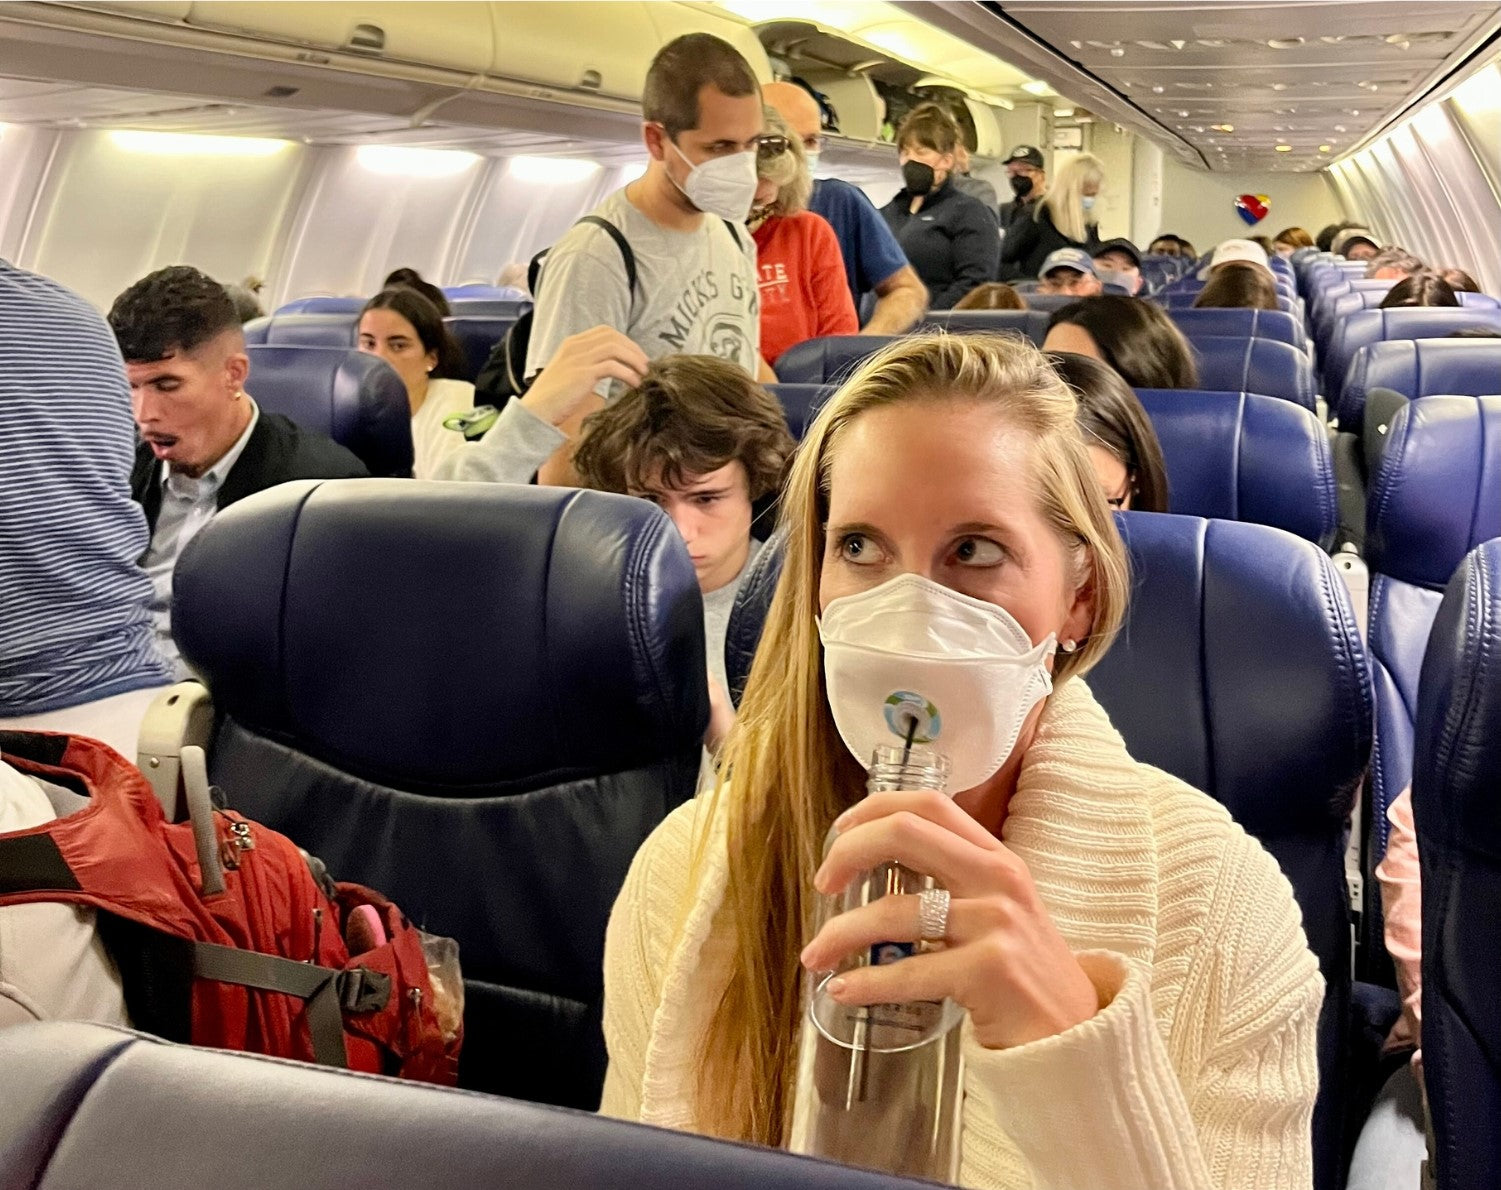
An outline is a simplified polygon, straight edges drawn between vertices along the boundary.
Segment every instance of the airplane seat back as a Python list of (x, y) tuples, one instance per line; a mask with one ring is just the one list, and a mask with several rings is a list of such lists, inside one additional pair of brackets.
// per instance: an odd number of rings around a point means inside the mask
[[(1157, 293), (1152, 299), (1172, 313), (1180, 310), (1197, 309), (1194, 304), (1199, 295), (1199, 291), (1185, 292), (1175, 292), (1168, 290)], [(1301, 324), (1303, 317), (1303, 303), (1301, 299), (1279, 293), (1276, 299), (1279, 311), (1290, 315)], [(1219, 309), (1222, 307), (1206, 307), (1203, 309)]]
[(1501, 331), (1501, 310), (1494, 310), (1445, 307), (1408, 307), (1356, 311), (1335, 326), (1329, 340), (1328, 351), (1323, 355), (1326, 393), (1332, 400), (1343, 392), (1355, 354), (1361, 348), (1375, 342), (1442, 338), (1458, 330), (1471, 328)]
[(1312, 411), (1315, 407), (1316, 388), (1309, 355), (1290, 344), (1267, 339), (1201, 335), (1191, 342), (1196, 357), (1200, 390), (1256, 393), (1293, 401)]
[[(384, 1190), (442, 1190), (457, 1186), (539, 1190), (650, 1190), (671, 1186), (747, 1190), (794, 1186), (808, 1190), (920, 1190), (932, 1186), (764, 1148), (734, 1144), (599, 1116), (241, 1053), (193, 1048), (90, 1022), (46, 1022), (0, 1030), (0, 1183), (9, 1186), (149, 1186), (156, 1190), (202, 1190), (209, 1167), (216, 1190), (250, 1190), (311, 1184)], [(225, 1159), (226, 1128), (242, 1141)], [(171, 1121), (172, 1127), (142, 1127), (143, 1117)]]
[(649, 503), (607, 493), (510, 485), (362, 480), (288, 483), (240, 501), (214, 518), (185, 551), (176, 571), (173, 628), (182, 656), (209, 689), (219, 719), (210, 751), (210, 774), (234, 808), (292, 838), (341, 878), (382, 890), (425, 930), (458, 940), (466, 985), (465, 1039), (460, 1078), (466, 1087), (593, 1110), (607, 1065), (600, 1025), (604, 933), (609, 914), (635, 852), (664, 816), (695, 793), (708, 711), (702, 601), (691, 561), (670, 519)]
[[(1337, 1188), (1346, 1090), (1342, 1065), (1350, 1006), (1350, 933), (1344, 865), (1347, 820), (1370, 756), (1372, 709), (1366, 657), (1347, 592), (1330, 559), (1314, 544), (1265, 526), (1163, 514), (1123, 513), (1116, 517), (1127, 546), (1133, 583), (1131, 608), (1114, 647), (1086, 679), (1136, 759), (1162, 768), (1213, 797), (1278, 860), (1300, 904), (1307, 939), (1328, 984), (1317, 1046), (1322, 1084), (1314, 1124), (1315, 1185), (1321, 1190)], [(775, 538), (759, 555), (738, 591), (727, 634), (726, 662), (733, 698), (742, 695), (782, 566), (783, 544)]]
[(302, 427), (326, 435), (358, 456), (375, 476), (410, 477), (414, 458), (409, 399), (404, 384), (393, 368), (381, 358), (346, 347), (249, 345), (250, 372), (245, 387), (263, 409), (286, 416)]
[(1411, 399), (1433, 395), (1491, 395), (1501, 392), (1501, 338), (1452, 338), (1393, 339), (1368, 345), (1355, 352), (1337, 405), (1331, 397), (1331, 408), (1338, 417), (1340, 431), (1359, 433), (1363, 430), (1366, 395), (1375, 388), (1391, 389)]
[(357, 344), (358, 315), (353, 313), (334, 313), (278, 312), (274, 315), (249, 321), (243, 327), (247, 345), (301, 346), (352, 348)]
[(1314, 413), (1285, 400), (1253, 394), (1208, 391), (1137, 389), (1137, 393), (1158, 435), (1167, 469), (1172, 513), (1261, 524), (1283, 529), (1327, 549), (1336, 534), (1338, 507), (1328, 435)]
[(781, 405), (787, 420), (789, 430), (795, 439), (801, 441), (819, 411), (835, 390), (833, 386), (817, 384), (789, 384), (777, 383), (766, 385), (767, 389), (776, 397)]
[(897, 340), (897, 336), (854, 335), (850, 336), (829, 336), (808, 340), (795, 345), (782, 354), (775, 363), (774, 368), (780, 382), (792, 384), (839, 384), (869, 356)]
[(1143, 288), (1145, 293), (1156, 293), (1165, 287), (1179, 276), (1175, 257), (1147, 254), (1142, 257), (1140, 268), (1143, 280)]
[(442, 287), (442, 292), (451, 304), (460, 301), (501, 301), (529, 303), (531, 299), (526, 290), (516, 286), (497, 286), (481, 283), (468, 283), (459, 285)]
[(465, 363), (465, 372), (461, 379), (473, 383), (478, 376), (495, 345), (501, 341), (519, 317), (519, 313), (493, 314), (470, 314), (457, 312), (444, 320), (463, 352)]
[(357, 314), (362, 311), (368, 299), (363, 297), (345, 296), (311, 296), (293, 300), (280, 306), (274, 311), (274, 315), (305, 314)]
[(926, 315), (921, 326), (925, 328), (939, 328), (955, 333), (978, 332), (1009, 332), (1022, 334), (1039, 347), (1047, 334), (1049, 313), (1044, 310), (1029, 308), (1025, 310), (945, 310), (933, 311)]
[(1263, 338), (1287, 343), (1306, 351), (1308, 342), (1302, 327), (1292, 314), (1281, 311), (1241, 308), (1180, 308), (1169, 309), (1169, 316), (1189, 340), (1206, 336), (1250, 338)]
[(1422, 880), (1422, 1031), (1424, 1076), (1434, 1135), (1434, 1170), (1438, 1190), (1501, 1185), (1501, 1013), (1496, 1012), (1501, 1000), (1501, 916), (1495, 909), (1501, 902), (1501, 735), (1501, 686), (1495, 661), (1501, 638), (1501, 542), (1491, 540), (1469, 554), (1450, 581), (1438, 609), (1423, 660), (1419, 689), (1413, 804)]
[[(1069, 294), (1045, 294), (1037, 292), (1027, 292), (1018, 290), (1026, 304), (1028, 309), (1034, 311), (1041, 311), (1051, 315), (1052, 312), (1084, 299)], [(1044, 338), (1046, 333), (1046, 328), (1044, 328)]]
[(1457, 291), (1456, 295), (1461, 307), (1491, 310), (1501, 308), (1501, 299), (1488, 294), (1466, 291)]
[[(1376, 735), (1369, 781), (1367, 865), (1371, 872), (1384, 856), (1389, 836), (1386, 811), (1413, 777), (1415, 723), (1420, 699), (1419, 679), (1424, 650), (1445, 586), (1470, 549), (1501, 534), (1501, 397), (1432, 396), (1417, 399), (1397, 412), (1368, 495), (1366, 556), (1371, 578), (1367, 633), (1376, 705)], [(1372, 878), (1365, 912), (1367, 945), (1382, 947), (1380, 892)]]

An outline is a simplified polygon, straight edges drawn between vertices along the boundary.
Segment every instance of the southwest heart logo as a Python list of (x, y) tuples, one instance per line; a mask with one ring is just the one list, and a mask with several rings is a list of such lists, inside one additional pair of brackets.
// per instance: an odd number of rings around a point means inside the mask
[(1266, 217), (1270, 209), (1270, 198), (1266, 195), (1241, 194), (1234, 201), (1234, 207), (1242, 219), (1249, 225), (1254, 225)]

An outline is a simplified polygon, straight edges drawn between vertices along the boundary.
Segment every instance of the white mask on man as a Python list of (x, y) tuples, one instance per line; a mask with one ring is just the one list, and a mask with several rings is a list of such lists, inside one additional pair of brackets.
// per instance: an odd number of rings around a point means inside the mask
[(713, 158), (694, 165), (670, 139), (666, 141), (690, 168), (688, 175), (678, 188), (698, 210), (733, 223), (743, 223), (748, 218), (758, 185), (757, 154), (753, 151), (745, 151)]

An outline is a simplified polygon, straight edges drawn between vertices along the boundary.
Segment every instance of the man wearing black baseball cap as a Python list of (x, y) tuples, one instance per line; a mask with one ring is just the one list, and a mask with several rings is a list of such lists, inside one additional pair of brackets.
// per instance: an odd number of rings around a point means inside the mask
[[(1005, 157), (1005, 167), (1015, 200), (1004, 204), (1000, 207), (1000, 223), (1003, 233), (1020, 217), (1032, 218), (1037, 204), (1046, 195), (1047, 179), (1043, 155), (1037, 147), (1029, 145), (1018, 145)], [(1000, 266), (1001, 280), (1009, 280), (1021, 276), (1019, 263), (1004, 264)]]

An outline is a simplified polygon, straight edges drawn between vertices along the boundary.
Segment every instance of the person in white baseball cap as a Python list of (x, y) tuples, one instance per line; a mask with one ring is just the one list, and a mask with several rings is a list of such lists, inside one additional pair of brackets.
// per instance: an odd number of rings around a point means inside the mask
[(1253, 241), (1245, 239), (1229, 239), (1222, 242), (1215, 248), (1209, 266), (1199, 273), (1201, 279), (1207, 279), (1214, 270), (1223, 264), (1240, 262), (1257, 265), (1271, 273), (1267, 252), (1263, 247)]

